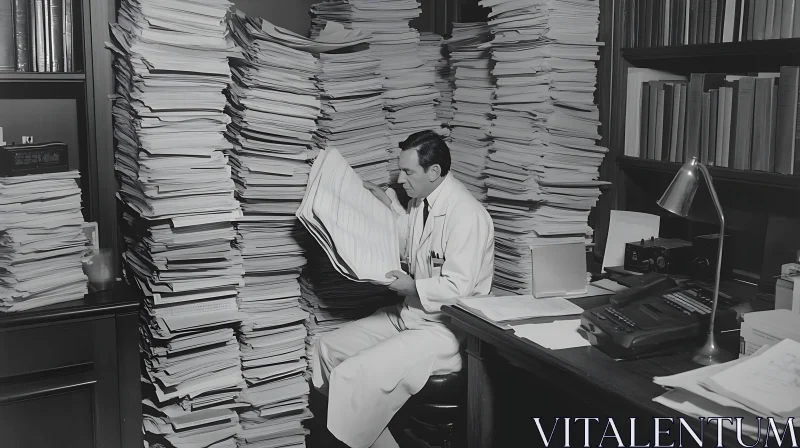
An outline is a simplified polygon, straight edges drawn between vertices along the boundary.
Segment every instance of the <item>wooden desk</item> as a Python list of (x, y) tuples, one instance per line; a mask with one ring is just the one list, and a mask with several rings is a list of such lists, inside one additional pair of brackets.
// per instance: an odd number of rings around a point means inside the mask
[(119, 282), (113, 289), (87, 295), (82, 299), (21, 312), (0, 314), (0, 433), (3, 447), (109, 447), (138, 448), (142, 446), (142, 425), (138, 321), (139, 295)]
[[(498, 379), (492, 377), (492, 363), (502, 360), (519, 367), (542, 383), (544, 388), (552, 386), (569, 392), (571, 396), (563, 398), (577, 402), (589, 397), (627, 421), (627, 417), (679, 417), (679, 413), (651, 400), (665, 392), (662, 387), (653, 383), (653, 377), (679, 373), (699, 367), (691, 362), (693, 345), (673, 354), (625, 361), (616, 361), (594, 347), (584, 347), (561, 350), (550, 350), (514, 335), (513, 331), (505, 331), (461, 309), (448, 306), (441, 309), (450, 318), (453, 325), (467, 333), (468, 404), (467, 439), (469, 448), (487, 448), (495, 446), (494, 421), (495, 389)], [(735, 433), (723, 435), (729, 440), (735, 441)], [(596, 305), (577, 303), (585, 308)], [(693, 428), (699, 430), (699, 423)], [(619, 429), (622, 434), (627, 429)]]

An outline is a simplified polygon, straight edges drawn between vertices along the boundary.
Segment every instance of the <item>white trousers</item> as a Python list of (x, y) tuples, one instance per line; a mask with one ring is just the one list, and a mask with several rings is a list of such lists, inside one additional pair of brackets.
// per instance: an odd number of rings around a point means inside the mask
[(412, 395), (420, 391), (430, 376), (460, 371), (462, 364), (460, 349), (462, 340), (442, 323), (425, 321), (401, 305), (382, 308), (372, 315), (346, 325), (321, 337), (315, 347), (313, 358), (313, 384), (323, 393), (328, 395), (328, 429), (338, 439), (352, 448), (367, 448), (372, 446), (396, 413)]

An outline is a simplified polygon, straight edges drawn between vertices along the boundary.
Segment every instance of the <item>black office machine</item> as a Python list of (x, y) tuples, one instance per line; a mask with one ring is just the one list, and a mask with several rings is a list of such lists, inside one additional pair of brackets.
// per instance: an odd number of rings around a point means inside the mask
[(656, 238), (634, 242), (626, 243), (624, 257), (624, 269), (629, 271), (642, 273), (653, 272), (664, 274), (683, 274), (688, 267), (692, 254), (692, 243), (678, 239)]
[(0, 176), (7, 177), (69, 171), (68, 145), (58, 142), (48, 142), (50, 143), (0, 146)]
[[(691, 267), (691, 273), (693, 279), (712, 282), (714, 278), (718, 253), (719, 235), (718, 234), (701, 235), (694, 238), (692, 246), (693, 256)], [(726, 250), (723, 254), (720, 274), (722, 280), (728, 280), (733, 277), (732, 260), (731, 256), (732, 252), (732, 238), (730, 234), (726, 234), (724, 238), (723, 246)]]
[[(581, 325), (591, 344), (615, 359), (627, 359), (667, 349), (681, 342), (704, 335), (707, 329), (712, 303), (712, 290), (691, 282), (678, 286), (673, 280), (652, 272), (641, 286), (630, 288), (614, 296), (610, 304), (585, 310), (581, 317)], [(717, 332), (738, 328), (737, 311), (733, 308), (740, 303), (731, 297), (720, 293), (716, 322)]]

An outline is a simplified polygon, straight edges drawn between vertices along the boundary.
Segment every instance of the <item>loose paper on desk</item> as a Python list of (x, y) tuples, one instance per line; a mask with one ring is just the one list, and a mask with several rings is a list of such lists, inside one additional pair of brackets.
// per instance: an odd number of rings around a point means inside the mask
[(602, 266), (603, 271), (607, 267), (622, 266), (624, 263), (624, 252), (626, 243), (632, 242), (659, 236), (660, 222), (660, 216), (629, 211), (611, 210), (608, 236)]
[(574, 243), (554, 244), (531, 247), (532, 275), (532, 293), (536, 298), (572, 296), (586, 294), (588, 284), (586, 264), (586, 248), (583, 242)]
[(527, 339), (539, 345), (552, 350), (589, 346), (590, 342), (583, 336), (579, 330), (580, 326), (580, 319), (570, 319), (544, 323), (523, 324), (511, 326), (517, 336)]
[(507, 296), (474, 297), (459, 299), (457, 304), (461, 307), (481, 314), (490, 320), (496, 322), (502, 322), (542, 317), (557, 317), (581, 314), (584, 309), (561, 297), (554, 297), (538, 299), (530, 295), (513, 295)]
[(773, 415), (784, 419), (800, 415), (800, 342), (789, 339), (785, 339), (757, 356), (752, 356), (742, 362), (712, 376), (702, 383), (713, 391), (726, 396), (755, 410), (761, 415)]

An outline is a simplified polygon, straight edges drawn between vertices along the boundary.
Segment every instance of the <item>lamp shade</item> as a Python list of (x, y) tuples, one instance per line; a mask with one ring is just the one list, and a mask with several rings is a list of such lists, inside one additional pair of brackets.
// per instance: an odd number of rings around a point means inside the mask
[(680, 169), (673, 179), (671, 183), (657, 203), (661, 207), (679, 216), (683, 217), (687, 217), (691, 205), (697, 190), (700, 179), (697, 159), (693, 157), (690, 161), (686, 162)]

